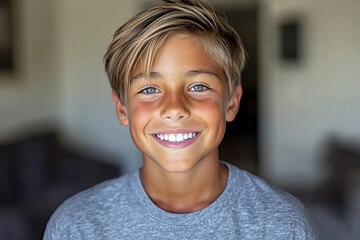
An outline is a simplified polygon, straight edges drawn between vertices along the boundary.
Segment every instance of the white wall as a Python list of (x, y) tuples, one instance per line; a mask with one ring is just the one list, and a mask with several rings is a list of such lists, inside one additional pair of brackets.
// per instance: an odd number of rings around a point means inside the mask
[[(322, 152), (322, 146), (328, 137), (332, 135), (347, 139), (360, 139), (360, 109), (359, 105), (360, 99), (360, 29), (357, 25), (360, 21), (360, 1), (354, 0), (341, 1), (333, 0), (309, 0), (299, 1), (277, 0), (262, 0), (261, 5), (261, 75), (261, 127), (260, 132), (261, 146), (261, 172), (272, 181), (282, 185), (315, 185), (325, 173), (321, 162)], [(277, 52), (277, 27), (281, 21), (286, 20), (290, 16), (299, 16), (303, 22), (304, 60), (301, 64), (286, 64), (280, 61)]]
[(62, 50), (61, 57), (62, 100), (64, 105), (61, 114), (61, 119), (65, 141), (71, 145), (75, 144), (92, 155), (92, 150), (104, 154), (105, 158), (110, 158), (122, 167), (125, 172), (139, 168), (142, 159), (140, 154), (132, 142), (127, 128), (122, 127), (117, 120), (111, 98), (111, 90), (108, 80), (104, 71), (103, 56), (115, 30), (119, 27), (130, 17), (138, 11), (138, 5), (136, 1), (130, 0), (122, 1), (114, 0), (105, 2), (96, 0), (78, 1), (66, 0), (57, 2), (59, 38), (59, 46)]
[(33, 128), (41, 128), (40, 123), (45, 122), (50, 125), (56, 124), (59, 107), (58, 89), (59, 85), (56, 68), (58, 63), (57, 55), (56, 42), (53, 26), (55, 20), (53, 14), (53, 1), (46, 1), (36, 0), (30, 1), (21, 0), (11, 2), (14, 16), (14, 45), (15, 71), (12, 73), (2, 71), (0, 74), (0, 141), (2, 142), (10, 140), (24, 133), (24, 131), (29, 131), (29, 125)]

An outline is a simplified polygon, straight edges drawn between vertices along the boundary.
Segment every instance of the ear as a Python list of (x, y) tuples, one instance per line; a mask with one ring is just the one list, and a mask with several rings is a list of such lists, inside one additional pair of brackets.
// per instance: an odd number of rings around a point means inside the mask
[(239, 109), (241, 97), (242, 97), (242, 89), (241, 85), (237, 85), (234, 90), (232, 94), (232, 95), (228, 101), (226, 115), (226, 121), (229, 122), (233, 121), (234, 120)]
[(112, 91), (112, 98), (115, 108), (116, 113), (119, 121), (123, 126), (128, 126), (129, 122), (127, 111), (126, 107), (122, 104), (116, 92), (114, 91)]

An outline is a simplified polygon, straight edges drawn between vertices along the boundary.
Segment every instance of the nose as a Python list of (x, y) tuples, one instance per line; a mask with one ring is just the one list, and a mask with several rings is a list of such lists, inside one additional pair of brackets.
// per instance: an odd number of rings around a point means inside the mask
[(161, 117), (164, 119), (174, 121), (183, 120), (188, 118), (190, 114), (190, 112), (188, 106), (188, 102), (184, 94), (171, 94), (171, 96), (168, 96), (163, 99), (163, 106), (161, 110)]

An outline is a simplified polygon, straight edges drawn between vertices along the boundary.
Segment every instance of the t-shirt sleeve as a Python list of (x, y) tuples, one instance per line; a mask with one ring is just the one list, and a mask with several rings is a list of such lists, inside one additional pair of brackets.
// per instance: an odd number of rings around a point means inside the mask
[(43, 240), (59, 240), (82, 239), (77, 230), (76, 226), (76, 222), (73, 221), (73, 217), (71, 213), (72, 209), (67, 208), (63, 206), (60, 206), (54, 213), (51, 217), (47, 224), (43, 237)]
[(62, 235), (61, 237), (61, 225), (57, 218), (56, 214), (55, 212), (53, 216), (52, 216), (47, 224), (46, 228), (44, 233), (43, 240), (57, 240), (64, 239)]
[(300, 221), (298, 221), (294, 227), (293, 234), (292, 238), (288, 238), (290, 239), (294, 239), (311, 240), (315, 240), (319, 239), (317, 233), (315, 226), (310, 219), (306, 219), (308, 220), (306, 222)]
[(314, 240), (318, 240), (317, 230), (315, 225), (309, 213), (301, 202), (291, 196), (290, 197), (292, 203), (293, 201), (292, 210), (283, 215), (283, 218), (287, 218), (288, 220), (283, 219), (283, 222), (289, 223), (283, 225), (288, 225), (288, 229), (284, 229), (283, 233), (287, 235), (279, 239), (289, 239)]
[(288, 233), (288, 236), (280, 239), (290, 239), (313, 240), (317, 240), (318, 238), (316, 226), (313, 221), (309, 213), (301, 202), (288, 193), (282, 192), (288, 199), (288, 203), (293, 203), (289, 205), (288, 209), (289, 211), (282, 217), (288, 218), (289, 224), (289, 229), (283, 233)]

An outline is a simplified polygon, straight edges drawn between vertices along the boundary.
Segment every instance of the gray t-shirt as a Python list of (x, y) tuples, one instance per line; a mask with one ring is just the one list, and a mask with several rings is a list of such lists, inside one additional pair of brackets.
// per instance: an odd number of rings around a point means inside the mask
[(259, 178), (239, 169), (232, 165), (225, 163), (229, 170), (229, 177), (225, 190), (216, 201), (204, 209), (189, 214), (177, 214), (166, 212), (155, 205), (146, 194), (139, 177), (139, 170), (116, 179), (105, 182), (80, 193), (65, 201), (55, 212), (48, 223), (44, 236), (44, 240), (56, 239), (186, 239), (317, 239), (316, 232), (304, 207), (298, 200), (286, 193), (272, 187)]

